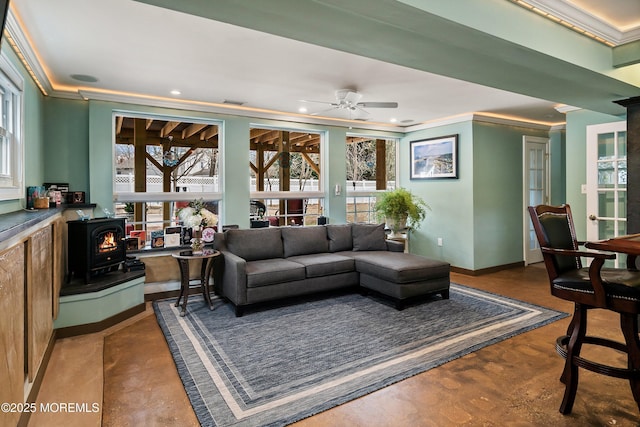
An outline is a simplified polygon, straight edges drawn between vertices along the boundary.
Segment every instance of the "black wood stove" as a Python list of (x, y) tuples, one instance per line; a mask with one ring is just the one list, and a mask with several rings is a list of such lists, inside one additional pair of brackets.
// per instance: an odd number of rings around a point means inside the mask
[(68, 221), (68, 267), (69, 271), (68, 282), (72, 277), (83, 278), (85, 283), (89, 283), (94, 276), (117, 270), (126, 257), (125, 240), (125, 218), (99, 218), (97, 219)]

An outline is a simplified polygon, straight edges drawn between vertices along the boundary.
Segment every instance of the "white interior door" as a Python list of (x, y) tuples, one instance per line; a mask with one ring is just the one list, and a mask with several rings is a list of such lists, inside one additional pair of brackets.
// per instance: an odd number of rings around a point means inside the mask
[(524, 221), (524, 255), (525, 265), (542, 261), (542, 255), (528, 211), (528, 206), (535, 206), (540, 204), (549, 203), (549, 140), (544, 138), (527, 136), (523, 136), (523, 140), (524, 154), (523, 159)]
[[(627, 176), (627, 146), (626, 121), (588, 126), (587, 131), (587, 240), (595, 240), (604, 239), (626, 234)], [(616, 267), (620, 261), (616, 260)]]

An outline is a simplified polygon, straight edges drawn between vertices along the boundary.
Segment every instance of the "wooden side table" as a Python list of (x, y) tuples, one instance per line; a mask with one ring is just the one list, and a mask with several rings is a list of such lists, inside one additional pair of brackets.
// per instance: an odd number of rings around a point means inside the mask
[(184, 298), (180, 315), (183, 317), (186, 315), (186, 310), (190, 286), (189, 261), (194, 260), (202, 260), (200, 283), (195, 286), (201, 285), (205, 301), (209, 306), (210, 310), (214, 310), (209, 290), (209, 281), (215, 258), (220, 256), (220, 251), (209, 249), (204, 249), (202, 253), (194, 254), (191, 250), (187, 250), (174, 253), (171, 255), (177, 260), (180, 269), (181, 281), (180, 293), (175, 305), (177, 308), (180, 304), (182, 297)]
[(400, 242), (404, 244), (404, 251), (405, 253), (409, 253), (409, 238), (411, 229), (409, 228), (405, 228), (405, 229), (401, 231), (398, 235), (393, 236), (389, 233), (390, 234), (386, 234), (386, 239), (389, 240)]

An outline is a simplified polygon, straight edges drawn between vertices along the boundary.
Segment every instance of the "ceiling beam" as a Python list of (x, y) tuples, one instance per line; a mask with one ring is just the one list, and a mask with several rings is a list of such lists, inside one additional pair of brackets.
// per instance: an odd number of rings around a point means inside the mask
[(179, 126), (181, 122), (177, 121), (170, 121), (165, 124), (165, 126), (161, 129), (160, 133), (160, 137), (165, 137), (169, 136), (174, 129), (178, 126)]

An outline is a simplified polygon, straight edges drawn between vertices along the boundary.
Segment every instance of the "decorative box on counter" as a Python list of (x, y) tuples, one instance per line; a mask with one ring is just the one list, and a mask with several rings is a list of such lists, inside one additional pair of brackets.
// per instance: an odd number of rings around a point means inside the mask
[[(46, 198), (46, 206), (43, 208), (49, 208), (49, 202), (46, 190), (44, 186), (27, 186), (27, 198), (26, 209), (33, 209), (38, 208), (36, 205), (36, 200)], [(37, 205), (42, 206), (43, 201), (39, 201)]]

